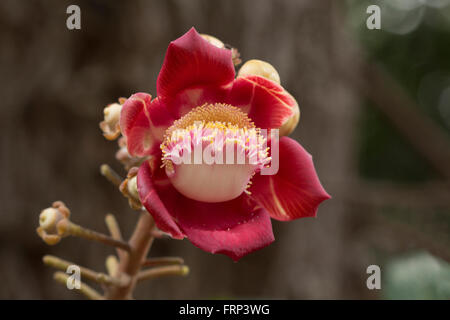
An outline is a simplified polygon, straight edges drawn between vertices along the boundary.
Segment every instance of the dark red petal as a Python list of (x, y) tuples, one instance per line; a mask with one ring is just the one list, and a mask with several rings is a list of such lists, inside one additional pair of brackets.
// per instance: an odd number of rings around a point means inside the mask
[(194, 28), (176, 40), (171, 42), (166, 53), (165, 59), (157, 80), (157, 91), (158, 97), (173, 97), (180, 91), (189, 87), (206, 85), (223, 86), (231, 83), (234, 79), (235, 73), (232, 57), (231, 50), (219, 48), (211, 44), (200, 36)]
[(141, 167), (138, 174), (138, 189), (141, 201), (154, 218), (158, 228), (177, 238), (181, 238), (185, 235), (193, 244), (205, 251), (213, 253), (221, 253), (227, 255), (236, 261), (245, 255), (268, 245), (274, 241), (270, 217), (267, 211), (261, 208), (257, 209), (254, 204), (246, 195), (242, 195), (238, 198), (230, 201), (219, 203), (205, 203), (189, 199), (181, 195), (167, 180), (159, 179), (161, 170), (156, 169), (153, 176), (149, 165), (146, 161)]
[(269, 212), (272, 218), (285, 221), (299, 218), (316, 216), (317, 210), (320, 203), (330, 198), (322, 186), (319, 180), (313, 164), (312, 157), (299, 143), (292, 139), (287, 137), (281, 137), (279, 147), (279, 169), (277, 175), (264, 175), (256, 174), (253, 178), (250, 190), (252, 194), (251, 197)]
[[(230, 225), (229, 229), (213, 229), (217, 225), (222, 221), (210, 221), (211, 223), (205, 226), (203, 218), (199, 218), (191, 219), (195, 216), (186, 216), (179, 221), (189, 240), (199, 248), (208, 252), (224, 254), (237, 261), (246, 255), (250, 253), (265, 247), (274, 241), (270, 216), (266, 210), (261, 208), (255, 211), (246, 218), (239, 214), (232, 211), (228, 212), (226, 207), (219, 211), (226, 215), (231, 215), (228, 219), (233, 221)], [(214, 215), (218, 209), (212, 208), (204, 210), (205, 214)]]
[(164, 102), (172, 116), (177, 119), (183, 116), (194, 108), (202, 105), (206, 103), (222, 103), (225, 101), (227, 93), (229, 89), (221, 87), (211, 86), (194, 86), (180, 91), (173, 97), (164, 99)]
[(254, 122), (256, 127), (267, 129), (272, 128), (279, 128), (293, 113), (293, 109), (295, 102), (293, 99), (281, 86), (274, 82), (259, 76), (247, 76), (243, 77), (238, 77), (234, 82), (226, 102), (234, 106), (242, 108)]
[(245, 194), (231, 201), (216, 203), (206, 203), (188, 199), (173, 189), (171, 194), (161, 194), (161, 198), (169, 210), (176, 219), (180, 227), (192, 243), (203, 250), (213, 253), (219, 253), (227, 255), (236, 261), (248, 254), (254, 251), (262, 248), (272, 243), (274, 239), (270, 217), (267, 211), (261, 208), (256, 209), (254, 204), (250, 203), (248, 198)]
[(171, 184), (167, 177), (165, 182), (163, 179), (153, 181), (154, 175), (147, 160), (139, 168), (137, 179), (138, 191), (141, 202), (152, 215), (158, 228), (163, 231), (170, 234), (174, 238), (179, 239), (183, 239), (185, 236), (176, 223), (174, 219), (167, 210), (164, 204), (161, 200), (155, 188), (155, 183), (166, 183)]
[(150, 95), (145, 93), (136, 93), (126, 100), (121, 111), (120, 123), (121, 131), (127, 138), (127, 142), (128, 152), (134, 156), (147, 156), (159, 151), (159, 146), (162, 141), (165, 131), (173, 122), (173, 118), (158, 98), (152, 101)]

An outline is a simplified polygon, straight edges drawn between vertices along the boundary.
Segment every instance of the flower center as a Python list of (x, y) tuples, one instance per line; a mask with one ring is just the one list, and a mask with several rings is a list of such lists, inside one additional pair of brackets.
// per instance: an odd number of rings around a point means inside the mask
[(164, 141), (161, 145), (163, 165), (172, 184), (180, 193), (189, 198), (204, 202), (221, 202), (231, 200), (246, 192), (252, 176), (270, 161), (266, 140), (262, 134), (260, 129), (255, 127), (253, 123), (244, 112), (237, 108), (226, 104), (206, 104), (192, 110), (167, 129)]

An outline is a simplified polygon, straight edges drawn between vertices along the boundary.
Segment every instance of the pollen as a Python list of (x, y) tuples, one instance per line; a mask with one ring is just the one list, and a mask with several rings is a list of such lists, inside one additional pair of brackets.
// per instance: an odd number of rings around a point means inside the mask
[(205, 104), (194, 109), (178, 120), (170, 127), (166, 130), (166, 135), (170, 136), (172, 132), (178, 129), (183, 129), (197, 122), (206, 122), (220, 123), (223, 125), (232, 125), (241, 128), (255, 128), (254, 124), (247, 115), (238, 108), (227, 104), (218, 103), (214, 104)]
[(166, 132), (164, 140), (161, 145), (163, 166), (176, 189), (186, 196), (196, 200), (208, 202), (217, 202), (231, 200), (244, 192), (248, 193), (251, 177), (270, 162), (269, 150), (266, 146), (266, 138), (261, 133), (261, 129), (257, 128), (248, 116), (238, 108), (225, 104), (206, 104), (196, 108), (174, 123)]

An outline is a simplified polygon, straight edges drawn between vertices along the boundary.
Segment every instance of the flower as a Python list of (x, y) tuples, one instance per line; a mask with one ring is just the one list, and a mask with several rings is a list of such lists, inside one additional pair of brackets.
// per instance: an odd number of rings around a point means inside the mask
[[(150, 157), (140, 166), (137, 178), (138, 191), (141, 202), (153, 216), (159, 229), (178, 239), (186, 237), (196, 246), (208, 252), (225, 254), (236, 260), (273, 242), (274, 237), (270, 218), (286, 221), (316, 215), (319, 204), (330, 197), (322, 187), (315, 171), (312, 158), (298, 142), (285, 136), (279, 140), (279, 171), (274, 175), (261, 175), (260, 171), (271, 162), (271, 155), (268, 150), (263, 148), (266, 142), (261, 133), (264, 129), (278, 129), (288, 122), (291, 130), (295, 127), (291, 120), (296, 114), (297, 102), (279, 84), (260, 75), (246, 74), (236, 78), (231, 50), (217, 47), (203, 38), (192, 28), (188, 33), (170, 43), (157, 82), (157, 97), (153, 100), (148, 93), (136, 93), (126, 100), (121, 111), (120, 128), (127, 141), (129, 155), (140, 157)], [(210, 148), (212, 156), (230, 154), (242, 157), (245, 161), (241, 163), (196, 163), (195, 147)]]

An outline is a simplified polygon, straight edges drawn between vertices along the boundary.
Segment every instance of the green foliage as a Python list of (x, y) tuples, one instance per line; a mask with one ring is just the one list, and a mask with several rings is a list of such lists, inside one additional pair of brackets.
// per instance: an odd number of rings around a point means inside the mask
[(404, 257), (396, 258), (386, 265), (384, 274), (382, 288), (383, 298), (388, 299), (450, 299), (450, 265), (434, 257), (427, 253), (420, 252)]
[[(418, 107), (424, 116), (428, 116), (450, 134), (450, 120), (448, 115), (443, 115), (439, 108), (439, 99), (443, 91), (450, 86), (450, 47), (447, 42), (450, 35), (450, 6), (438, 9), (423, 4), (412, 10), (400, 9), (393, 3), (381, 0), (364, 1), (348, 1), (348, 21), (364, 50), (374, 62), (382, 65), (399, 83), (416, 102)], [(359, 171), (362, 177), (370, 179), (392, 180), (402, 182), (416, 182), (425, 181), (436, 177), (434, 170), (391, 125), (387, 119), (378, 111), (371, 107), (370, 103), (366, 101), (360, 122), (359, 151)], [(370, 30), (365, 26), (367, 16), (366, 7), (374, 3), (381, 7), (381, 30)], [(397, 34), (391, 30), (393, 25), (388, 26), (388, 20), (398, 23), (399, 30), (403, 14), (407, 14), (418, 21), (417, 26), (408, 32)], [(413, 22), (405, 20), (407, 24)], [(446, 111), (450, 106), (446, 106)]]

